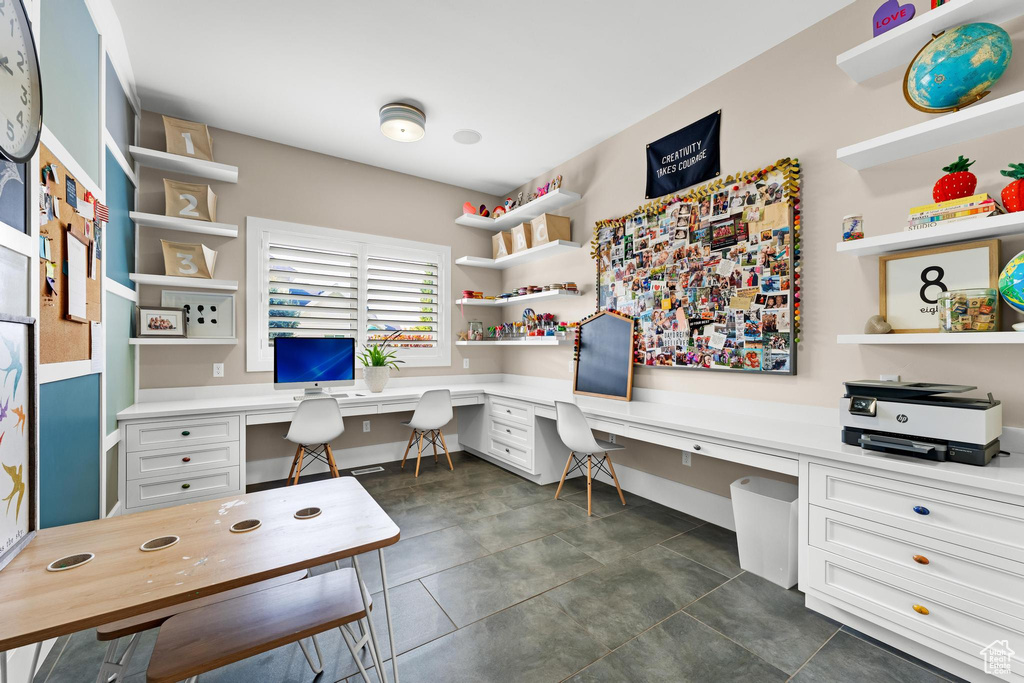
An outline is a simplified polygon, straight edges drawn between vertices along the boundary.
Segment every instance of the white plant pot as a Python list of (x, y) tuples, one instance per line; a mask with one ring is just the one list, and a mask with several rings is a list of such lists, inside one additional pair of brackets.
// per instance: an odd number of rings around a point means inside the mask
[(372, 393), (381, 393), (389, 381), (391, 368), (387, 366), (381, 367), (363, 367), (363, 378), (367, 386)]

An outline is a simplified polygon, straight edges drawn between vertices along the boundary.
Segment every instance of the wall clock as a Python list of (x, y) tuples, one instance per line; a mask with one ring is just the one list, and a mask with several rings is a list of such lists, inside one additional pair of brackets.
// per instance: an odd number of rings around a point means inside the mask
[(42, 97), (39, 64), (31, 26), (22, 0), (0, 0), (0, 155), (9, 160), (18, 163), (26, 162), (33, 156), (39, 143), (42, 121)]

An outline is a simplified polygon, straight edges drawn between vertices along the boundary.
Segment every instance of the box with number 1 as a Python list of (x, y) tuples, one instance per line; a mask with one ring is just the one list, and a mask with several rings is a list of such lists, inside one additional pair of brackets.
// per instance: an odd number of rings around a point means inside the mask
[(171, 154), (181, 155), (209, 161), (213, 161), (212, 144), (208, 128), (205, 124), (163, 116), (166, 142), (166, 151)]

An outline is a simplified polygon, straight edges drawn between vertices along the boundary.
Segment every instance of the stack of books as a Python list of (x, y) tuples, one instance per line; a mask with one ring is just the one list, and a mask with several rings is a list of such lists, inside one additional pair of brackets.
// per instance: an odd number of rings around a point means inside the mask
[(974, 217), (994, 215), (1003, 212), (1001, 207), (986, 192), (968, 197), (939, 203), (929, 204), (912, 208), (909, 215), (907, 231), (925, 228)]

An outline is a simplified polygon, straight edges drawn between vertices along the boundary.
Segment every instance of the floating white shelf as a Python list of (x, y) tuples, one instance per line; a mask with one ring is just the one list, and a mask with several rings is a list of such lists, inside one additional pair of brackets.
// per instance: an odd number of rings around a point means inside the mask
[(156, 169), (195, 176), (212, 180), (231, 183), (237, 183), (238, 177), (238, 167), (169, 153), (130, 145), (129, 150), (132, 157), (143, 166)]
[(518, 265), (543, 259), (561, 253), (581, 248), (581, 244), (562, 240), (558, 240), (543, 245), (496, 259), (472, 256), (464, 256), (456, 259), (456, 265), (502, 270)]
[(236, 338), (220, 338), (216, 339), (198, 338), (174, 338), (152, 337), (143, 337), (141, 338), (130, 338), (129, 343), (136, 346), (147, 345), (176, 346), (205, 345), (237, 345), (238, 341)]
[(879, 36), (865, 42), (838, 56), (836, 62), (854, 81), (861, 82), (897, 67), (906, 67), (922, 47), (931, 39), (932, 35), (953, 27), (972, 22), (988, 22), (998, 24), (1024, 14), (1024, 4), (1017, 0), (956, 0), (933, 10), (920, 12), (910, 21)]
[(238, 234), (238, 227), (235, 225), (187, 219), (177, 217), (138, 212), (129, 212), (130, 218), (140, 227), (146, 227), (161, 228), (223, 237), (236, 238)]
[(483, 299), (460, 298), (455, 301), (455, 304), (461, 306), (474, 306), (497, 307), (510, 306), (529, 301), (533, 301), (542, 299), (563, 298), (579, 298), (579, 293), (562, 290), (555, 290), (553, 291), (541, 292), (508, 298), (491, 300)]
[(238, 291), (238, 281), (171, 276), (135, 273), (131, 273), (129, 277), (134, 282), (141, 285), (149, 285), (169, 287), (180, 287), (192, 289), (203, 289), (223, 291)]
[(956, 242), (1010, 236), (1024, 233), (1024, 212), (995, 216), (964, 219), (950, 224), (941, 224), (932, 227), (895, 233), (848, 242), (838, 242), (837, 253), (859, 256), (871, 256)]
[(498, 218), (484, 217), (473, 214), (464, 214), (455, 219), (458, 225), (496, 231), (510, 228), (535, 218), (545, 213), (552, 212), (572, 204), (580, 200), (582, 195), (559, 188), (548, 193)]
[(565, 345), (573, 343), (572, 338), (559, 339), (555, 337), (526, 337), (517, 339), (503, 340), (463, 341), (456, 341), (456, 346), (556, 346)]
[(1024, 333), (1018, 332), (974, 332), (946, 333), (937, 332), (933, 333), (883, 334), (876, 335), (860, 334), (837, 335), (837, 344), (878, 345), (932, 345), (941, 344), (945, 345), (964, 344), (1024, 344)]
[(837, 150), (837, 158), (857, 170), (863, 170), (981, 137), (998, 133), (1024, 125), (1024, 91), (994, 99), (986, 99), (961, 111), (944, 115), (937, 118)]

